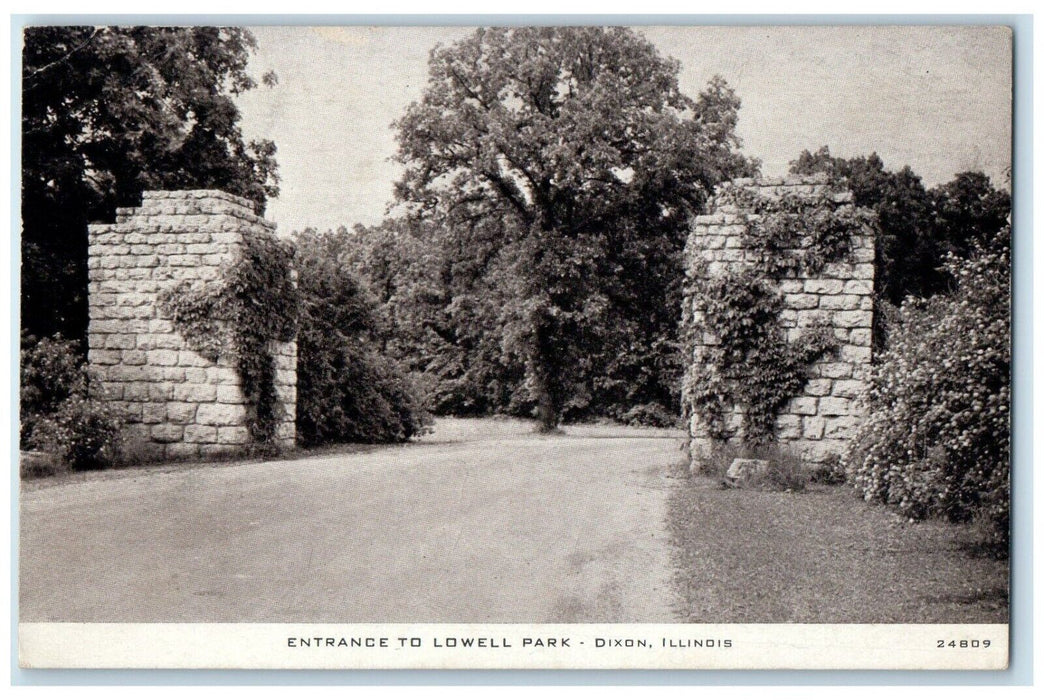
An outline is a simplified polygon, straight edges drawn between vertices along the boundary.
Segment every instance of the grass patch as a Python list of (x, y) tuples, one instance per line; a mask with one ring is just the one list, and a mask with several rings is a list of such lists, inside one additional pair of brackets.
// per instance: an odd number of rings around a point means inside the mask
[(1008, 562), (989, 557), (971, 556), (962, 542), (975, 537), (971, 526), (957, 526), (939, 521), (911, 522), (880, 506), (864, 503), (848, 487), (810, 483), (803, 498), (772, 491), (719, 488), (719, 479), (709, 476), (689, 476), (683, 472), (669, 481), (668, 514), (675, 579), (681, 602), (681, 622), (703, 623), (1007, 623)]
[[(730, 443), (721, 443), (700, 460), (700, 474), (719, 479), (724, 487), (730, 488), (739, 486), (769, 491), (796, 492), (804, 491), (810, 480), (812, 469), (798, 456), (776, 444), (756, 446), (747, 446)], [(760, 459), (768, 462), (767, 469), (762, 473), (752, 475), (737, 483), (727, 480), (726, 475), (734, 459)]]

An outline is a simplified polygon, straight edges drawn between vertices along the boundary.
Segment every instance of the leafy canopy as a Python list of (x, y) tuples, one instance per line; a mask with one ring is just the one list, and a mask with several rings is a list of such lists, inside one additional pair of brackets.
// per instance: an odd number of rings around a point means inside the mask
[(678, 61), (662, 58), (647, 40), (628, 29), (588, 27), (485, 28), (451, 47), (438, 47), (431, 53), (429, 82), (422, 100), (411, 105), (398, 123), (399, 159), (406, 167), (396, 193), (408, 213), (445, 227), (463, 251), (485, 251), (481, 275), (496, 279), (505, 300), (499, 318), (504, 348), (524, 362), (527, 386), (546, 428), (554, 427), (568, 401), (587, 391), (597, 391), (592, 378), (614, 360), (630, 335), (639, 349), (629, 360), (641, 364), (676, 336), (682, 249), (688, 215), (701, 208), (713, 186), (721, 180), (751, 172), (757, 166), (735, 153), (738, 99), (719, 77), (694, 101), (678, 90)]

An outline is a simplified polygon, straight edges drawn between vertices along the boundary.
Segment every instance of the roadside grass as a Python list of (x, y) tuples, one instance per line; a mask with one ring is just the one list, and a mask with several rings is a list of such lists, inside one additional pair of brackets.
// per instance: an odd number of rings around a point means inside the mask
[(973, 526), (957, 526), (939, 521), (909, 522), (885, 508), (860, 501), (848, 487), (812, 483), (801, 493), (770, 492), (753, 489), (721, 489), (718, 478), (690, 475), (684, 465), (675, 465), (668, 502), (668, 519), (676, 584), (680, 599), (679, 621), (693, 623), (999, 623), (1008, 622), (1008, 562), (972, 551), (967, 542), (974, 539)]

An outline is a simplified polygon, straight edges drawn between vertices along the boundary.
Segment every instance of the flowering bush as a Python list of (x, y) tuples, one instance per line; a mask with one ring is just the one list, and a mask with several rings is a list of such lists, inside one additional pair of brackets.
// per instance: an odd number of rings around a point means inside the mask
[(66, 467), (78, 470), (96, 468), (109, 464), (118, 456), (120, 445), (120, 424), (103, 402), (90, 398), (88, 394), (89, 377), (82, 360), (75, 351), (75, 343), (56, 336), (30, 343), (21, 351), (20, 424), (20, 439), (22, 448), (40, 450), (50, 453)]
[(845, 459), (845, 467), (866, 499), (888, 503), (910, 518), (940, 515), (959, 522), (983, 515), (992, 525), (996, 538), (1007, 541), (1009, 522), (1010, 370), (1010, 230), (1006, 228), (990, 251), (980, 250), (969, 260), (950, 259), (945, 267), (957, 282), (953, 293), (924, 300), (908, 298), (899, 310), (896, 325), (889, 330), (889, 346), (874, 369), (868, 398), (869, 414)]

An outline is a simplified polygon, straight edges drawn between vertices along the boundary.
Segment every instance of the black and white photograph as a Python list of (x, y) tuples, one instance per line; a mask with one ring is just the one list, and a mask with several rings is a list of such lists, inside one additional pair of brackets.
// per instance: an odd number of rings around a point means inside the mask
[(1008, 667), (1011, 529), (1013, 31), (1008, 25), (947, 23), (830, 25), (668, 24), (308, 25), (305, 16), (275, 25), (27, 23), (15, 48), (20, 160), (19, 322), (18, 645), (23, 668), (326, 668), (1003, 669)]

